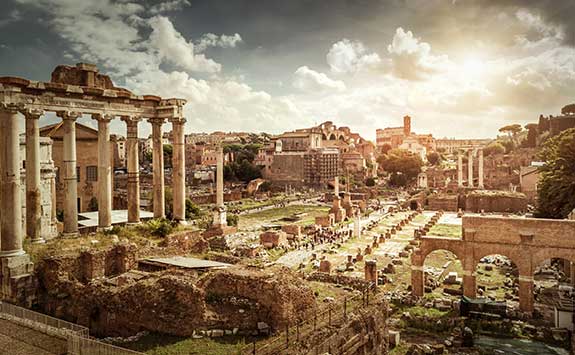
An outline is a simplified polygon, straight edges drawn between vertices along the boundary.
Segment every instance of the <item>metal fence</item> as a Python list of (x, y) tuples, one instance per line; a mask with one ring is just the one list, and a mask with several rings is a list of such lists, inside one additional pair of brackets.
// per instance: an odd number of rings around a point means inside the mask
[(68, 355), (143, 355), (143, 353), (138, 352), (104, 343), (101, 342), (94, 339), (76, 336), (69, 336), (67, 344)]
[(89, 329), (85, 327), (30, 310), (17, 306), (8, 303), (0, 302), (0, 318), (8, 320), (14, 323), (22, 325), (50, 335), (62, 337), (66, 338), (73, 335), (85, 337), (89, 336)]
[(66, 339), (68, 352), (69, 355), (143, 355), (143, 353), (138, 352), (101, 342), (89, 337), (89, 328), (62, 320), (17, 306), (8, 303), (0, 302), (0, 319), (5, 319), (9, 321), (35, 330), (50, 335)]
[(301, 321), (290, 327), (286, 326), (284, 330), (279, 331), (275, 336), (264, 342), (259, 344), (254, 340), (252, 343), (244, 347), (239, 354), (244, 355), (264, 355), (281, 353), (281, 350), (290, 348), (296, 345), (301, 341), (312, 335), (318, 329), (334, 326), (338, 326), (347, 321), (349, 313), (360, 307), (368, 306), (370, 301), (370, 294), (375, 293), (377, 288), (373, 282), (362, 293), (350, 298), (345, 298), (342, 303), (330, 304), (319, 311), (314, 312), (308, 319)]

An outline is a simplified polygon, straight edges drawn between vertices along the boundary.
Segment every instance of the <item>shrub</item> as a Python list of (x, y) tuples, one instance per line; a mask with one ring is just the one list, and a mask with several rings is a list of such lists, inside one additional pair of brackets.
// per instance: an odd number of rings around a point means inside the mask
[(170, 221), (164, 218), (160, 218), (162, 219), (154, 219), (147, 222), (147, 226), (150, 233), (151, 234), (155, 236), (161, 237), (165, 237), (171, 233), (173, 229), (173, 227)]
[(228, 227), (229, 226), (237, 226), (239, 222), (239, 216), (234, 214), (227, 214), (226, 218)]

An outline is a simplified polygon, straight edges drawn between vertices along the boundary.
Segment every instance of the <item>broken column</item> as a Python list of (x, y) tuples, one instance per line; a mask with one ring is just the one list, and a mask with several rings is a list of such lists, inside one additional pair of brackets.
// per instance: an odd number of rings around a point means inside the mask
[(365, 263), (364, 271), (365, 275), (365, 280), (369, 282), (373, 282), (376, 287), (378, 283), (377, 270), (377, 261), (375, 260), (366, 260)]
[(354, 218), (354, 223), (353, 236), (357, 238), (361, 237), (361, 217), (359, 213), (356, 216), (355, 220)]

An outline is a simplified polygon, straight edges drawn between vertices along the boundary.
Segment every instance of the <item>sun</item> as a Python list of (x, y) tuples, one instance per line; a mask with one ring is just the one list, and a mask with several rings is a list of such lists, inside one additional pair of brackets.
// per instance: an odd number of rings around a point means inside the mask
[(479, 58), (475, 57), (469, 57), (463, 61), (462, 68), (463, 74), (469, 77), (477, 78), (482, 76), (486, 71), (487, 67), (485, 62)]

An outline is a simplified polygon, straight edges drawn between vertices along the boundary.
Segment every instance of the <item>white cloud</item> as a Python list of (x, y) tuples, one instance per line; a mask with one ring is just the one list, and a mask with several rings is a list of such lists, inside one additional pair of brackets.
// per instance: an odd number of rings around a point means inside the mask
[(382, 61), (377, 53), (369, 53), (366, 47), (360, 41), (351, 41), (347, 39), (343, 39), (333, 44), (326, 56), (327, 62), (334, 73), (351, 73), (371, 68), (377, 65)]
[(196, 46), (198, 52), (204, 51), (206, 48), (210, 47), (233, 48), (237, 46), (237, 44), (242, 42), (243, 40), (237, 32), (233, 35), (227, 35), (223, 34), (219, 36), (212, 33), (208, 33), (204, 34)]
[(153, 6), (149, 9), (150, 13), (155, 15), (167, 12), (177, 11), (180, 10), (186, 6), (190, 6), (190, 4), (189, 0), (174, 0), (170, 1), (161, 1), (160, 3)]
[(343, 81), (330, 79), (325, 73), (320, 73), (311, 69), (306, 66), (301, 66), (295, 71), (294, 76), (293, 86), (298, 89), (313, 92), (323, 91), (327, 90), (332, 91), (343, 91), (346, 87)]
[(204, 54), (194, 54), (194, 44), (185, 40), (181, 34), (175, 29), (172, 23), (167, 17), (159, 16), (151, 17), (148, 22), (152, 29), (148, 43), (151, 49), (157, 56), (161, 60), (170, 63), (187, 70), (201, 72), (217, 72), (221, 70), (221, 65), (210, 59), (206, 58)]
[(405, 32), (402, 27), (397, 28), (391, 44), (387, 47), (392, 63), (392, 71), (394, 75), (400, 78), (410, 80), (421, 80), (426, 78), (433, 74), (446, 70), (450, 64), (447, 55), (436, 56), (431, 54), (431, 47), (427, 42), (422, 42), (418, 39), (414, 37), (411, 31)]

